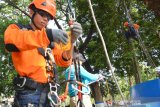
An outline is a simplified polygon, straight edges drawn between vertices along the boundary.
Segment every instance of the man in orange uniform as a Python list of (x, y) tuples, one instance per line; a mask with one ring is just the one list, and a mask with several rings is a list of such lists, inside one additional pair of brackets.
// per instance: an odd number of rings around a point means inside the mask
[[(12, 53), (12, 58), (14, 66), (18, 74), (18, 76), (14, 78), (13, 82), (16, 90), (13, 107), (50, 107), (50, 102), (52, 102), (48, 100), (48, 93), (51, 88), (49, 84), (50, 82), (50, 76), (53, 77), (54, 75), (52, 71), (53, 70), (46, 70), (46, 66), (47, 66), (45, 57), (42, 55), (42, 51), (39, 50), (45, 50), (49, 45), (52, 49), (52, 54), (53, 54), (56, 65), (63, 67), (68, 67), (71, 63), (72, 56), (73, 44), (82, 33), (82, 29), (81, 25), (77, 22), (73, 22), (73, 26), (71, 29), (71, 36), (69, 37), (66, 32), (58, 29), (50, 29), (46, 28), (47, 24), (51, 19), (55, 18), (56, 10), (56, 6), (54, 1), (52, 0), (33, 0), (33, 1), (29, 6), (29, 14), (31, 18), (31, 22), (29, 25), (13, 24), (9, 25), (5, 32), (4, 36), (5, 46), (6, 50)], [(64, 47), (65, 45), (65, 49), (61, 49)], [(53, 67), (52, 65), (51, 68)]]

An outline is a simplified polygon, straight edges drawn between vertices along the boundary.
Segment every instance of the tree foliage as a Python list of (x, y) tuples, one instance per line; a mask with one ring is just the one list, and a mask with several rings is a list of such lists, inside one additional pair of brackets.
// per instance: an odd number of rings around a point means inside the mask
[[(134, 71), (132, 71), (133, 65), (132, 67), (132, 62), (133, 52), (130, 45), (126, 42), (124, 35), (124, 28), (123, 23), (128, 20), (127, 19), (124, 6), (123, 1), (113, 0), (109, 1), (105, 1), (103, 0), (99, 1), (94, 0), (92, 2), (97, 21), (102, 32), (104, 39), (105, 40), (111, 61), (116, 68), (117, 68), (117, 72), (124, 76), (124, 71), (128, 71), (129, 75), (133, 75)], [(140, 35), (146, 47), (154, 61), (157, 66), (159, 65), (159, 41), (158, 43), (159, 38), (156, 33), (159, 26), (159, 19), (155, 17), (153, 12), (149, 10), (147, 10), (145, 4), (144, 6), (143, 2), (133, 0), (132, 2), (127, 2), (127, 7), (130, 11), (130, 14), (134, 23), (138, 23), (140, 26)], [(88, 44), (85, 52), (86, 52), (89, 58), (89, 62), (93, 65), (100, 68), (105, 68), (107, 64), (106, 63), (104, 54), (101, 42), (96, 30), (95, 25), (91, 28), (94, 29), (93, 36), (91, 40), (90, 40)], [(78, 18), (79, 21), (82, 22), (85, 29), (85, 34), (87, 37), (88, 31), (89, 30), (93, 23), (92, 18), (89, 11), (88, 5), (89, 4), (85, 1), (80, 1), (77, 3), (79, 9), (78, 14), (80, 14)], [(145, 59), (147, 59), (144, 53), (137, 42), (133, 41), (134, 42), (137, 56), (140, 62), (143, 61), (148, 61)], [(87, 7), (88, 9), (87, 9), (82, 13), (80, 13), (84, 11), (80, 8), (83, 7)], [(84, 22), (84, 17), (86, 18)], [(90, 22), (90, 24), (85, 22)], [(89, 15), (86, 14), (89, 13)], [(87, 17), (84, 16), (89, 16)]]

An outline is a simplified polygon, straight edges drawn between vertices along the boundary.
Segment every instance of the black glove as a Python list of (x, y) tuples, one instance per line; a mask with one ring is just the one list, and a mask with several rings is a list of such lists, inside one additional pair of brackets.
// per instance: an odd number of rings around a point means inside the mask
[(48, 37), (51, 43), (52, 42), (58, 42), (56, 43), (62, 42), (63, 44), (67, 44), (68, 40), (68, 37), (66, 32), (62, 30), (58, 29), (46, 29), (46, 32)]
[(76, 22), (74, 22), (72, 26), (71, 24), (72, 28), (71, 26), (71, 35), (72, 35), (71, 37), (71, 41), (73, 44), (82, 33), (82, 27), (80, 23)]

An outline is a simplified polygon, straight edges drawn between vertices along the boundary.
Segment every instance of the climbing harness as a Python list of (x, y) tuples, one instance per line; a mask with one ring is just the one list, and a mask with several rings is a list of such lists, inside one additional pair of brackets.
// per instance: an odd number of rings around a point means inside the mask
[[(52, 52), (51, 48), (47, 48), (45, 49), (41, 48), (37, 48), (38, 52), (45, 58), (46, 62), (46, 70), (47, 72), (51, 72), (54, 76), (54, 77), (50, 75), (48, 75), (48, 83), (47, 83), (43, 84), (37, 82), (31, 79), (26, 77), (22, 77), (18, 76), (14, 78), (13, 82), (16, 90), (20, 90), (26, 87), (27, 88), (34, 90), (38, 88), (39, 87), (46, 87), (47, 84), (48, 84), (49, 88), (49, 90), (48, 97), (51, 102), (52, 105), (57, 105), (61, 103), (61, 99), (60, 101), (57, 93), (57, 88), (59, 85), (57, 84), (58, 82), (57, 69), (54, 58), (52, 54)], [(29, 30), (33, 30), (30, 25), (26, 26), (19, 24), (17, 24), (17, 25), (20, 29), (24, 29), (24, 28)], [(52, 97), (53, 96), (57, 99), (58, 99), (57, 103), (53, 102)], [(40, 98), (40, 104), (41, 103), (43, 99)], [(46, 90), (45, 88), (44, 91)], [(42, 96), (43, 97), (43, 94)]]
[(152, 58), (149, 53), (145, 45), (144, 46), (144, 42), (143, 42), (139, 33), (138, 30), (135, 30), (134, 25), (132, 21), (132, 19), (130, 15), (129, 11), (126, 4), (125, 0), (123, 0), (124, 2), (124, 4), (126, 16), (128, 20), (129, 25), (133, 28), (136, 34), (136, 36), (137, 38), (141, 48), (146, 56), (146, 57), (148, 61), (154, 69), (156, 66), (153, 60), (152, 59)]
[[(52, 73), (54, 76), (54, 77), (50, 75), (48, 75), (48, 85), (49, 87), (48, 98), (50, 101), (51, 106), (55, 106), (55, 105), (57, 106), (61, 104), (61, 99), (58, 95), (58, 86), (59, 88), (58, 80), (57, 67), (55, 63), (55, 60), (52, 54), (51, 45), (49, 47), (45, 49), (41, 48), (37, 48), (39, 53), (45, 58), (46, 62), (46, 70), (49, 72), (53, 71), (52, 72)], [(28, 87), (32, 89), (36, 89), (38, 85), (40, 84), (34, 81), (35, 80), (31, 80), (29, 79), (24, 77), (23, 79), (22, 76), (19, 80), (19, 78), (15, 78), (14, 83), (15, 81), (15, 85), (19, 88)], [(30, 15), (24, 11), (20, 9), (20, 8), (10, 1), (8, 0), (6, 0), (7, 3), (15, 8), (19, 10), (31, 19)], [(61, 29), (62, 29), (59, 24), (56, 19), (54, 19), (56, 24), (60, 30)], [(23, 28), (23, 26), (19, 25), (17, 25), (21, 28)], [(28, 83), (30, 84), (27, 84)], [(41, 98), (40, 99), (41, 101)]]
[(102, 42), (105, 53), (106, 59), (112, 74), (112, 76), (117, 86), (120, 93), (121, 97), (126, 107), (128, 106), (124, 101), (125, 101), (124, 96), (121, 90), (116, 78), (114, 72), (112, 68), (112, 64), (111, 64), (107, 50), (104, 39), (103, 38), (102, 34), (97, 23), (94, 13), (92, 6), (91, 0), (88, 0), (89, 5), (93, 19), (98, 32)]
[[(45, 52), (45, 56), (47, 59), (47, 55), (48, 56), (50, 60), (46, 59), (47, 66), (48, 65), (50, 65), (53, 70), (54, 77), (54, 81), (57, 82), (58, 80), (57, 68), (54, 57), (53, 56), (51, 48), (46, 48)], [(48, 68), (50, 68), (49, 66)], [(49, 71), (50, 71), (50, 70), (49, 69)]]

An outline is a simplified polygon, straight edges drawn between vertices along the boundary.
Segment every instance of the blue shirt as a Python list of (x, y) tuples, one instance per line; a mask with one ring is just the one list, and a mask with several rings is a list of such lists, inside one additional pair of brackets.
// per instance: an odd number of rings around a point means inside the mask
[[(90, 73), (86, 70), (80, 65), (80, 73), (81, 81), (83, 84), (87, 84), (93, 81), (95, 81), (99, 78), (99, 74), (92, 74)], [(67, 81), (68, 79), (68, 75), (70, 71), (70, 79), (68, 80), (76, 80), (75, 69), (74, 65), (71, 65), (71, 66), (67, 68), (65, 72), (65, 77)], [(72, 84), (69, 84), (69, 88), (68, 91), (70, 96), (74, 96), (77, 95), (78, 91), (77, 93), (77, 90), (73, 89), (71, 85)], [(82, 92), (88, 92), (88, 89), (86, 87), (82, 87)]]

